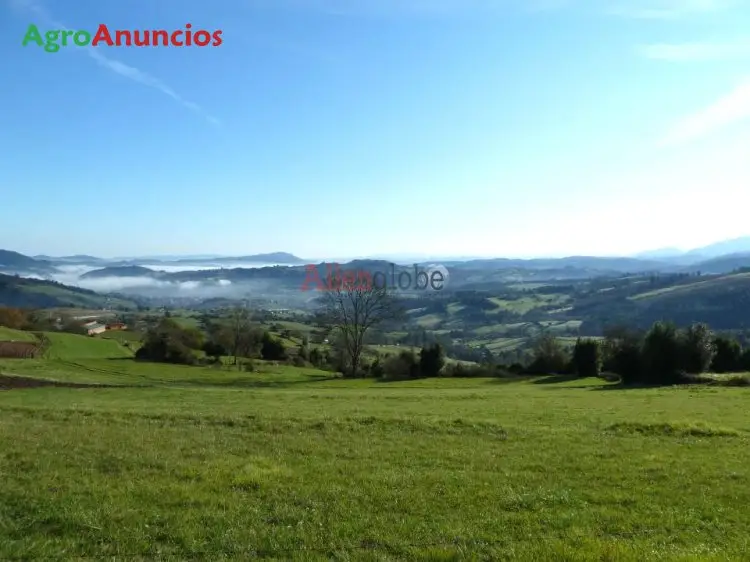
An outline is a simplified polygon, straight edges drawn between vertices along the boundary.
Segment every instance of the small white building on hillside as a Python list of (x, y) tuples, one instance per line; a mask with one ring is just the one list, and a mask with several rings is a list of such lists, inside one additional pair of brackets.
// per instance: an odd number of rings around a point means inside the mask
[(106, 331), (106, 325), (97, 323), (90, 323), (84, 326), (87, 331), (87, 335), (91, 336), (102, 333)]

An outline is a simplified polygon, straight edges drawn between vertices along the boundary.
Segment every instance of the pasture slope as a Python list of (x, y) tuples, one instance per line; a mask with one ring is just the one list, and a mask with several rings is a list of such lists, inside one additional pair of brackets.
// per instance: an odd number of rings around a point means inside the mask
[(44, 347), (34, 334), (29, 332), (11, 329), (0, 326), (0, 358), (35, 358), (42, 354)]
[(524, 381), (445, 379), (402, 382), (344, 381), (318, 371), (266, 365), (258, 372), (137, 364), (117, 342), (52, 333), (46, 359), (0, 361), (0, 372), (65, 382), (121, 385), (109, 388), (37, 388), (0, 392), (0, 559), (68, 559), (80, 557), (138, 560), (165, 559), (386, 560), (742, 560), (750, 550), (746, 513), (750, 498), (748, 388), (704, 387), (624, 390), (595, 379), (568, 381), (550, 377)]
[(32, 333), (27, 331), (17, 330), (11, 329), (0, 325), (0, 342), (4, 341), (15, 342), (33, 342), (37, 340)]

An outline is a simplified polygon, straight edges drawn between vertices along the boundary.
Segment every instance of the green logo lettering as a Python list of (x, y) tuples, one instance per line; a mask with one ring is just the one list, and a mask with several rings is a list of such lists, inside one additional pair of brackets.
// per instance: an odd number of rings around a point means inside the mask
[(43, 45), (43, 40), (38, 28), (36, 25), (31, 24), (28, 28), (26, 33), (23, 39), (22, 46), (27, 46), (28, 43), (32, 41), (36, 43), (39, 47)]
[(59, 51), (60, 46), (57, 42), (60, 37), (60, 30), (53, 30), (45, 33), (46, 42), (44, 47), (46, 52), (54, 53)]

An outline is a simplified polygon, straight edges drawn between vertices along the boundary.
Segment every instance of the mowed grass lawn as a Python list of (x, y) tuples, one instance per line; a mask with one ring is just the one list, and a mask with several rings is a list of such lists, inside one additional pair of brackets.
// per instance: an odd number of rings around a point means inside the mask
[[(108, 375), (105, 359), (81, 359), (75, 363), (95, 370), (63, 370), (52, 359), (46, 364), (50, 378), (122, 382), (129, 377), (142, 388), (45, 388), (0, 391), (0, 558), (118, 557), (126, 560), (163, 558), (315, 560), (743, 560), (749, 550), (747, 510), (750, 500), (748, 389), (709, 387), (620, 390), (594, 379), (571, 382), (450, 379), (387, 383), (331, 379), (329, 374), (280, 366), (254, 373), (140, 364), (124, 358), (109, 361), (119, 366)], [(45, 362), (0, 362), (1, 372), (27, 373), (25, 364), (44, 377)]]

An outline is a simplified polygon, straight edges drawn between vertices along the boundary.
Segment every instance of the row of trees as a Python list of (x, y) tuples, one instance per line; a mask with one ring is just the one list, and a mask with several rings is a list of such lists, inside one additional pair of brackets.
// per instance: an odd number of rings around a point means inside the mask
[(0, 306), (0, 326), (4, 326), (8, 328), (29, 331), (51, 331), (58, 330), (83, 335), (87, 333), (80, 322), (65, 314), (53, 314), (48, 311)]
[(694, 324), (686, 329), (679, 329), (671, 322), (656, 322), (651, 329), (644, 333), (622, 330), (609, 334), (605, 342), (608, 362), (604, 367), (621, 376), (623, 382), (630, 383), (672, 384), (691, 380), (690, 376), (706, 372), (724, 373), (750, 371), (750, 349), (744, 350), (738, 340), (730, 336), (714, 334), (706, 324)]
[(376, 359), (369, 367), (369, 375), (376, 377), (410, 378), (435, 377), (440, 375), (446, 364), (446, 359), (444, 351), (441, 345), (436, 343), (423, 348), (418, 354), (410, 350), (405, 350), (396, 355)]
[(30, 323), (31, 323), (28, 312), (22, 309), (9, 307), (0, 307), (0, 326), (4, 326), (11, 329), (23, 330), (29, 328)]
[(234, 325), (214, 327), (207, 335), (195, 328), (184, 327), (171, 318), (165, 316), (147, 330), (141, 346), (136, 353), (136, 359), (181, 364), (194, 364), (198, 362), (198, 351), (202, 351), (211, 362), (219, 362), (223, 356), (233, 356), (235, 365), (240, 366), (239, 358), (257, 358), (281, 361), (288, 359), (287, 350), (283, 343), (268, 332), (250, 325)]
[(547, 335), (540, 338), (534, 351), (534, 360), (525, 372), (537, 374), (559, 373), (576, 374), (580, 376), (597, 376), (604, 371), (619, 375), (625, 384), (675, 384), (694, 380), (694, 376), (705, 372), (724, 373), (750, 371), (750, 348), (744, 350), (738, 340), (733, 337), (713, 333), (706, 324), (698, 323), (681, 330), (669, 322), (657, 322), (646, 332), (623, 328), (609, 329), (603, 340), (579, 339), (571, 352), (554, 337)]

